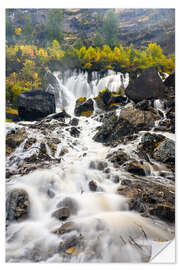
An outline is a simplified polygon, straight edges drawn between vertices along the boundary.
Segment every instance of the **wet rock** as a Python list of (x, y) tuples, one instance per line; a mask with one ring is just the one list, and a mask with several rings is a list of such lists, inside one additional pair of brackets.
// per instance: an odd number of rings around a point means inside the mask
[(78, 231), (78, 227), (76, 223), (71, 221), (67, 222), (61, 225), (60, 228), (58, 228), (52, 231), (53, 233), (62, 235), (63, 234), (68, 233), (75, 230), (76, 231)]
[(8, 155), (12, 153), (26, 138), (27, 136), (25, 129), (26, 128), (22, 128), (12, 133), (7, 134), (6, 139), (6, 154)]
[(28, 138), (25, 143), (24, 146), (24, 150), (28, 150), (35, 142), (36, 144), (36, 138), (30, 137), (32, 138)]
[(150, 175), (150, 167), (147, 165), (142, 164), (136, 161), (131, 161), (127, 163), (125, 169), (129, 172), (133, 174), (143, 176)]
[(55, 119), (63, 121), (65, 118), (71, 118), (71, 117), (65, 110), (61, 111), (63, 112), (57, 113), (49, 117), (49, 119)]
[(71, 136), (75, 137), (79, 137), (80, 133), (79, 129), (75, 128), (77, 127), (72, 127), (70, 130), (70, 132)]
[(65, 154), (69, 152), (70, 151), (66, 148), (62, 148), (60, 154), (60, 156), (64, 156)]
[(123, 108), (119, 117), (115, 115), (110, 116), (108, 120), (104, 122), (105, 123), (101, 126), (100, 126), (98, 131), (93, 138), (95, 141), (105, 143), (110, 143), (112, 142), (120, 139), (120, 137), (133, 135), (136, 132), (143, 130), (151, 130), (154, 125), (155, 121), (159, 118), (156, 113), (149, 111), (144, 111), (137, 109), (136, 109), (134, 105), (131, 105), (126, 108)]
[(79, 119), (78, 118), (74, 118), (70, 120), (69, 124), (73, 126), (78, 126), (79, 122)]
[(88, 100), (84, 97), (82, 97), (78, 99), (77, 98), (76, 103), (74, 113), (76, 116), (84, 116), (88, 117), (92, 115), (94, 110), (94, 103), (92, 99), (88, 99)]
[(91, 161), (89, 167), (91, 169), (95, 169), (103, 171), (108, 165), (107, 162), (101, 161), (97, 161), (99, 160), (95, 161)]
[(61, 243), (60, 241), (59, 247), (60, 248), (58, 248), (60, 252), (66, 251), (67, 250), (72, 247), (79, 245), (82, 240), (82, 239), (81, 235), (74, 234), (70, 236), (65, 238)]
[(57, 147), (58, 144), (61, 143), (61, 140), (57, 138), (47, 138), (47, 144), (49, 147), (51, 151), (52, 155), (54, 155), (56, 153)]
[(171, 73), (165, 80), (164, 83), (166, 86), (175, 88), (175, 72)]
[(165, 136), (158, 134), (145, 133), (142, 137), (141, 140), (140, 144), (138, 146), (138, 150), (142, 150), (146, 152), (147, 153), (149, 153), (152, 158), (152, 156), (153, 152), (156, 147), (163, 141), (165, 140)]
[(59, 202), (57, 205), (58, 208), (62, 207), (67, 208), (70, 210), (70, 214), (74, 215), (77, 214), (79, 207), (77, 201), (75, 199), (68, 197), (66, 197), (66, 198)]
[(111, 168), (106, 168), (104, 171), (104, 173), (109, 174), (111, 170), (109, 169)]
[(149, 212), (150, 212), (151, 216), (152, 215), (158, 216), (161, 219), (169, 222), (173, 222), (174, 224), (175, 220), (175, 211), (174, 206), (171, 206), (164, 204), (160, 205), (159, 205), (154, 208), (151, 208)]
[(175, 142), (173, 140), (167, 139), (166, 139), (157, 146), (153, 153), (153, 157), (158, 161), (165, 163), (167, 163), (173, 166), (174, 166), (175, 162)]
[(100, 91), (98, 96), (94, 98), (96, 99), (95, 100), (97, 107), (101, 109), (102, 110), (108, 111), (114, 109), (115, 109), (120, 105), (125, 105), (128, 101), (127, 97), (120, 95), (116, 93), (114, 93), (110, 91), (106, 88)]
[(19, 116), (22, 120), (31, 121), (38, 120), (45, 117), (50, 114), (55, 113), (55, 107), (56, 109), (55, 102), (55, 98), (53, 94), (40, 90), (33, 90), (29, 91), (25, 91), (20, 94), (17, 99), (17, 103)]
[(28, 218), (30, 209), (30, 202), (28, 193), (25, 190), (21, 189), (14, 189), (7, 194), (6, 207), (6, 219), (9, 221), (20, 221)]
[(54, 217), (60, 220), (66, 220), (68, 217), (69, 219), (69, 217), (71, 213), (70, 214), (70, 209), (66, 207), (63, 207), (59, 209), (54, 212), (53, 211), (52, 217)]
[(152, 99), (156, 99), (163, 98), (165, 94), (165, 87), (158, 73), (155, 68), (151, 67), (146, 70), (137, 78), (133, 81), (131, 81), (127, 88), (126, 87), (125, 93), (127, 97), (137, 103), (138, 102), (143, 100)]
[(89, 182), (88, 185), (90, 190), (94, 192), (97, 191), (98, 185), (97, 187), (97, 183), (93, 180)]
[(128, 155), (121, 150), (119, 150), (107, 156), (108, 160), (112, 162), (113, 163), (115, 163), (119, 165), (120, 166), (126, 162), (129, 161), (130, 158), (129, 155)]
[[(128, 197), (128, 202), (130, 210), (134, 210), (140, 212), (144, 216), (155, 215), (161, 219), (167, 221), (174, 222), (172, 218), (175, 212), (175, 192), (174, 187), (170, 186), (163, 185), (163, 184), (156, 181), (147, 181), (147, 179), (139, 178), (138, 180), (136, 179), (129, 180), (129, 181), (127, 186), (122, 180), (121, 184), (123, 184), (118, 188), (117, 192), (122, 195)], [(165, 210), (160, 211), (161, 205), (165, 205)], [(171, 210), (171, 214), (168, 214), (168, 208), (170, 212)]]
[(139, 102), (135, 105), (135, 108), (142, 110), (144, 110), (148, 111), (151, 105), (151, 101), (149, 100), (143, 100)]
[(54, 190), (53, 192), (51, 189), (48, 189), (47, 194), (49, 197), (50, 198), (54, 198), (55, 196)]
[(115, 183), (119, 183), (120, 179), (121, 178), (117, 175), (113, 175), (112, 177), (112, 181)]

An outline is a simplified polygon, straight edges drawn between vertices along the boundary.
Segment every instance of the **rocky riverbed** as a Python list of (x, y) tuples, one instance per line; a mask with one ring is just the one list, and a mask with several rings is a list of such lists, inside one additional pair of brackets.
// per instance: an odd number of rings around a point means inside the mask
[[(169, 242), (174, 236), (175, 208), (175, 120), (174, 87), (171, 80), (165, 83), (161, 82), (161, 90), (158, 97), (158, 86), (154, 97), (139, 100), (135, 103), (129, 96), (122, 96), (105, 89), (95, 97), (80, 98), (75, 102), (74, 114), (61, 111), (34, 121), (20, 121), (16, 123), (7, 123), (6, 146), (6, 171), (7, 187), (6, 216), (7, 242), (6, 261), (11, 262), (141, 262), (148, 262), (157, 250), (160, 241)], [(148, 76), (155, 76), (151, 69)], [(130, 83), (128, 89), (132, 88)], [(164, 91), (162, 96), (162, 86)]]

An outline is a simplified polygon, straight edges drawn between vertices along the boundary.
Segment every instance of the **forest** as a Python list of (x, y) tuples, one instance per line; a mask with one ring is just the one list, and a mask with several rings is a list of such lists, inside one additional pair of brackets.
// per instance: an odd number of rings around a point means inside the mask
[(53, 71), (58, 70), (63, 71), (69, 69), (74, 69), (91, 72), (96, 71), (103, 73), (110, 69), (124, 73), (128, 72), (132, 77), (136, 77), (138, 73), (142, 73), (146, 69), (151, 66), (156, 67), (159, 72), (164, 72), (170, 74), (175, 68), (175, 58), (174, 54), (165, 55), (160, 45), (154, 42), (147, 45), (136, 48), (132, 43), (128, 46), (123, 46), (118, 38), (118, 20), (116, 15), (110, 10), (105, 17), (98, 15), (96, 19), (97, 24), (97, 28), (96, 32), (91, 40), (87, 42), (83, 27), (86, 23), (82, 24), (80, 33), (82, 38), (77, 39), (73, 45), (67, 45), (61, 29), (63, 24), (63, 17), (61, 9), (48, 10), (46, 18), (43, 24), (33, 24), (33, 17), (28, 13), (24, 13), (20, 10), (16, 11), (18, 20), (14, 26), (11, 19), (13, 10), (6, 10), (6, 96), (8, 101), (15, 105), (17, 96), (24, 90), (43, 89), (47, 86), (44, 77), (47, 70)]

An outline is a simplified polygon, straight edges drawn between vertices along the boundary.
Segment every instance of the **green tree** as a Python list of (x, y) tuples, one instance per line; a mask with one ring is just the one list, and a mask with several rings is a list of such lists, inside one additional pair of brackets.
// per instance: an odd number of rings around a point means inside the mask
[(49, 9), (45, 25), (45, 35), (47, 42), (51, 43), (53, 40), (57, 40), (58, 42), (62, 42), (63, 38), (62, 32), (61, 30), (63, 18), (62, 10), (60, 9)]
[(104, 20), (103, 29), (102, 28), (105, 41), (105, 44), (109, 45), (112, 48), (117, 45), (118, 41), (118, 36), (117, 38), (118, 33), (118, 29), (119, 25), (118, 18), (115, 13), (111, 10), (110, 10)]

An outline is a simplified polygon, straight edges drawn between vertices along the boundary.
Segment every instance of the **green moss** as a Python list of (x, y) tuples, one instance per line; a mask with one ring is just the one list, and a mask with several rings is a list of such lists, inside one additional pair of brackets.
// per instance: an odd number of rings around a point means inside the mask
[(110, 92), (109, 91), (107, 88), (103, 88), (105, 89), (100, 90), (99, 94), (102, 94), (106, 92)]
[(11, 119), (6, 118), (6, 122), (13, 122), (13, 120)]
[(19, 115), (18, 114), (18, 110), (16, 109), (14, 109), (10, 107), (6, 107), (6, 113), (13, 114)]
[(111, 108), (115, 106), (119, 106), (121, 104), (119, 103), (113, 103), (109, 105), (109, 108)]
[(93, 111), (89, 110), (87, 111), (85, 111), (81, 113), (81, 116), (89, 117), (90, 116), (93, 114)]

